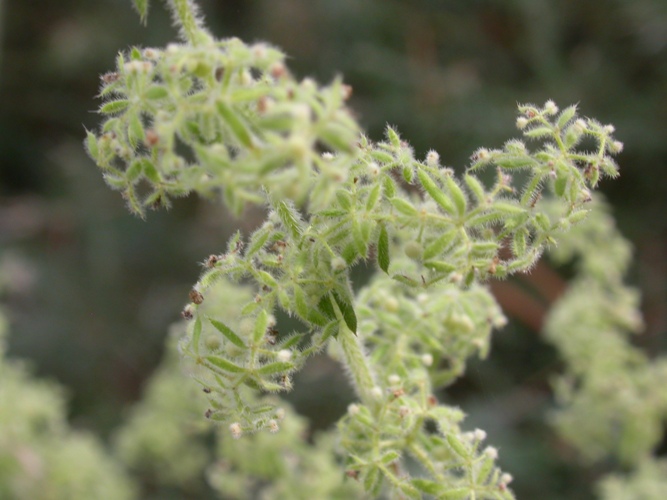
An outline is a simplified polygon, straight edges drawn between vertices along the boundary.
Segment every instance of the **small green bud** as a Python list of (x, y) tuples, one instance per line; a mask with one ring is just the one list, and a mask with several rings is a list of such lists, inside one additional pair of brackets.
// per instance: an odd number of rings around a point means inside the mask
[(410, 258), (414, 260), (421, 260), (424, 250), (423, 246), (419, 243), (414, 241), (410, 241), (405, 245), (404, 250), (405, 254)]

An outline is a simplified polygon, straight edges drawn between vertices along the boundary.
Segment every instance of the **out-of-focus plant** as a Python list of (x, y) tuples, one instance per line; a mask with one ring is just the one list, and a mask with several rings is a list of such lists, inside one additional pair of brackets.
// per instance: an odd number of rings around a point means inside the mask
[(65, 399), (63, 389), (55, 383), (34, 379), (23, 362), (5, 358), (5, 318), (0, 314), (0, 498), (13, 499), (58, 500), (62, 499), (85, 500), (93, 498), (119, 500), (134, 498), (134, 488), (122, 467), (105, 451), (101, 443), (89, 433), (72, 430), (67, 424)]
[[(249, 204), (267, 208), (266, 221), (250, 235), (235, 234), (222, 254), (209, 256), (182, 315), (191, 323), (180, 347), (185, 365), (210, 401), (205, 415), (228, 433), (220, 440), (225, 464), (209, 474), (212, 485), (226, 494), (248, 495), (255, 487), (243, 479), (247, 473), (280, 489), (286, 477), (304, 480), (315, 471), (329, 479), (335, 468), (318, 469), (323, 447), (295, 448), (292, 475), (285, 473), (287, 457), (274, 463), (268, 457), (281, 455), (297, 428), (272, 395), (292, 388), (292, 376), (313, 354), (326, 350), (346, 367), (358, 397), (336, 428), (344, 472), (372, 496), (456, 498), (514, 498), (508, 485), (513, 477), (496, 467), (497, 449), (484, 445), (485, 431), (464, 432), (459, 425), (465, 416), (460, 409), (439, 403), (434, 393), (463, 374), (468, 357), (488, 355), (490, 331), (506, 321), (484, 282), (531, 269), (547, 247), (555, 245), (588, 216), (593, 189), (603, 175), (615, 177), (619, 171), (611, 156), (622, 149), (612, 126), (578, 116), (576, 105), (559, 110), (555, 103), (519, 106), (518, 128), (536, 145), (530, 148), (521, 140), (509, 140), (501, 149), (477, 149), (463, 177), (442, 166), (435, 150), (421, 160), (391, 126), (383, 141), (375, 142), (364, 136), (344, 103), (352, 90), (339, 79), (322, 88), (310, 79), (296, 80), (291, 74), (280, 51), (264, 43), (248, 45), (236, 39), (216, 40), (204, 27), (193, 1), (171, 0), (169, 4), (184, 41), (161, 48), (133, 49), (118, 56), (116, 70), (103, 76), (101, 113), (105, 118), (99, 132), (88, 132), (87, 148), (111, 187), (121, 191), (132, 211), (144, 217), (147, 209), (168, 206), (172, 197), (193, 193), (219, 199), (237, 215)], [(620, 454), (629, 460), (646, 453), (657, 437), (654, 428), (642, 442), (633, 432)], [(357, 263), (377, 263), (377, 274), (354, 296), (350, 272)], [(286, 333), (276, 319), (278, 309), (298, 319), (300, 330)], [(139, 440), (120, 437), (120, 448), (131, 457)], [(162, 444), (172, 450), (193, 448), (180, 436)], [(592, 457), (603, 438), (581, 442)], [(252, 441), (259, 459), (241, 459)], [(572, 390), (561, 384), (563, 400), (572, 403)], [(600, 306), (593, 295), (581, 298), (588, 307)], [(213, 299), (220, 287), (227, 290), (228, 300)], [(134, 0), (143, 18), (149, 2)], [(490, 169), (495, 176), (490, 183), (477, 175)], [(347, 487), (333, 481), (330, 496)], [(567, 436), (567, 410), (559, 418)], [(567, 358), (576, 377), (576, 357)], [(613, 368), (627, 371), (628, 363), (620, 362)], [(275, 439), (257, 432), (279, 433)]]

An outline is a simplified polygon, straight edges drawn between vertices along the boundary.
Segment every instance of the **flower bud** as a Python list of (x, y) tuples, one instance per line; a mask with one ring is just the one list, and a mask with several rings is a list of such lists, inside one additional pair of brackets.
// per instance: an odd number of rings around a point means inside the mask
[(516, 121), (516, 125), (519, 130), (524, 129), (528, 124), (528, 120), (527, 118), (523, 116), (519, 116)]
[(273, 433), (277, 433), (279, 431), (279, 427), (278, 422), (274, 419), (272, 419), (268, 421), (267, 425), (269, 432)]
[(545, 104), (544, 110), (545, 114), (551, 115), (555, 115), (558, 111), (558, 107), (553, 100), (548, 100)]
[(421, 355), (421, 361), (423, 365), (428, 367), (432, 366), (434, 360), (432, 354), (428, 353)]
[(474, 433), (474, 438), (479, 441), (482, 441), (486, 439), (487, 435), (487, 434), (484, 430), (480, 429), (475, 429), (473, 435)]
[(242, 435), (243, 433), (241, 425), (239, 423), (235, 422), (235, 423), (230, 424), (229, 429), (231, 434), (234, 439), (239, 439)]
[(430, 150), (427, 154), (426, 158), (426, 162), (428, 166), (433, 167), (438, 167), (440, 158), (439, 154), (434, 150)]
[(498, 458), (498, 451), (495, 447), (489, 446), (482, 452), (487, 456), (495, 460), (496, 459)]
[(291, 360), (292, 356), (292, 352), (289, 350), (284, 349), (279, 351), (278, 350), (277, 356), (278, 360), (282, 362), (287, 362)]

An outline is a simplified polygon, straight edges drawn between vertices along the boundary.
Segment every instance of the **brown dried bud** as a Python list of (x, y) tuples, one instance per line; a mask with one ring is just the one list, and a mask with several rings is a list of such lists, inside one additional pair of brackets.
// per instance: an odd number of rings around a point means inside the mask
[(209, 394), (212, 392), (212, 389), (208, 387), (204, 387), (203, 390), (204, 393)]
[(287, 70), (284, 64), (280, 62), (276, 62), (270, 67), (269, 71), (272, 77), (276, 79), (280, 79), (281, 78), (287, 74)]
[(114, 82), (118, 80), (120, 77), (119, 73), (115, 72), (110, 72), (101, 76), (102, 81), (106, 84), (109, 84)]
[(221, 81), (223, 77), (225, 72), (225, 68), (223, 67), (217, 67), (214, 72), (214, 76), (217, 82), (219, 82)]
[(213, 412), (213, 410), (211, 409), (207, 409), (204, 415), (205, 415), (206, 418), (210, 418), (212, 416)]
[(184, 319), (189, 320), (193, 319), (194, 315), (194, 307), (190, 304), (185, 307), (181, 313), (181, 315)]
[(145, 139), (144, 141), (147, 147), (151, 147), (156, 145), (159, 141), (159, 137), (156, 131), (152, 129), (148, 129), (145, 133)]
[(355, 480), (358, 480), (360, 475), (360, 472), (355, 470), (347, 470), (345, 473), (347, 477), (349, 477)]
[(190, 300), (194, 303), (198, 305), (202, 303), (204, 299), (203, 295), (198, 291), (194, 289), (190, 291), (189, 296)]

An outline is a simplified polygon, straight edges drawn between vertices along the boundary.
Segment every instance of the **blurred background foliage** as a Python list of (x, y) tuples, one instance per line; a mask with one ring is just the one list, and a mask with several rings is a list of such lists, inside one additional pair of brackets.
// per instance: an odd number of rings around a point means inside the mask
[[(0, 288), (11, 321), (10, 354), (31, 360), (38, 374), (56, 379), (69, 389), (71, 423), (107, 438), (117, 427), (161, 358), (168, 325), (176, 319), (199, 272), (198, 262), (221, 249), (235, 227), (250, 228), (261, 222), (262, 213), (249, 212), (235, 221), (217, 205), (193, 199), (179, 200), (170, 212), (151, 213), (146, 222), (129, 215), (120, 197), (106, 188), (96, 167), (83, 151), (84, 128), (96, 127), (98, 75), (111, 69), (117, 51), (133, 45), (162, 47), (176, 37), (161, 3), (155, 0), (147, 27), (142, 27), (128, 0), (0, 0)], [(480, 146), (497, 147), (514, 135), (515, 102), (580, 103), (581, 113), (614, 124), (626, 150), (620, 155), (621, 179), (601, 185), (625, 233), (636, 246), (636, 265), (630, 278), (642, 291), (647, 330), (637, 342), (652, 354), (667, 351), (667, 3), (663, 0), (468, 0), (200, 0), (210, 28), (218, 37), (237, 36), (247, 41), (266, 40), (286, 50), (294, 73), (325, 82), (342, 73), (354, 89), (351, 105), (371, 137), (378, 139), (387, 123), (397, 126), (422, 157), (431, 147), (439, 152), (444, 163), (462, 171), (472, 151)], [(560, 368), (554, 350), (539, 340), (538, 332), (545, 309), (559, 294), (568, 271), (539, 266), (529, 278), (495, 286), (499, 299), (516, 321), (496, 335), (491, 359), (471, 366), (468, 375), (441, 397), (470, 413), (468, 425), (487, 429), (490, 443), (500, 447), (501, 466), (515, 475), (513, 486), (519, 498), (592, 498), (592, 482), (613, 464), (580, 467), (575, 454), (556, 437), (544, 420), (553, 403), (548, 381)], [(338, 418), (352, 397), (344, 377), (333, 363), (319, 358), (302, 373), (290, 398), (311, 421), (311, 428), (325, 428)]]

